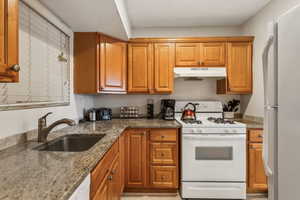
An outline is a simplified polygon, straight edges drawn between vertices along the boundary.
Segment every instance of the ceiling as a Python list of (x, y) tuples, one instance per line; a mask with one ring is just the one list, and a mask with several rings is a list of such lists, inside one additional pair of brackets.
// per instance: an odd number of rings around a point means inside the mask
[(130, 37), (132, 30), (136, 30), (140, 28), (162, 28), (173, 27), (180, 28), (187, 27), (194, 28), (192, 27), (223, 26), (237, 26), (242, 24), (257, 13), (261, 9), (272, 0), (181, 0), (90, 0), (86, 1), (80, 0), (40, 0), (42, 3), (58, 16), (75, 31), (99, 31), (119, 38), (126, 39)]
[(125, 0), (129, 18), (129, 19), (133, 28), (142, 27), (188, 27), (211, 26), (233, 26), (242, 24), (266, 5), (271, 0)]
[(126, 31), (124, 27), (117, 8), (115, 2), (112, 0), (55, 0), (38, 0), (48, 8), (60, 18), (68, 25), (70, 26), (73, 31), (82, 32), (94, 32), (96, 31), (101, 32), (123, 39), (128, 39)]

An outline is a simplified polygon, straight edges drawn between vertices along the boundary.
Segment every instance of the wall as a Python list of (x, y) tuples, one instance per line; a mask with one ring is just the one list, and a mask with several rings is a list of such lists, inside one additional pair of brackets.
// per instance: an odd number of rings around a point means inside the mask
[[(73, 57), (72, 53), (71, 54), (71, 94), (70, 96), (71, 102), (69, 106), (59, 107), (55, 107), (35, 109), (26, 110), (4, 111), (0, 111), (0, 139), (9, 136), (16, 134), (22, 133), (37, 128), (37, 122), (38, 118), (48, 112), (53, 112), (48, 121), (50, 123), (56, 120), (67, 117), (67, 118), (71, 118), (76, 120), (82, 116), (82, 112), (83, 108), (93, 106), (93, 99), (89, 96), (85, 96), (73, 95), (73, 80), (72, 82), (73, 74), (72, 76), (73, 68)], [(65, 32), (71, 36), (70, 43), (71, 41), (71, 51), (69, 52), (73, 52), (73, 32), (48, 10), (44, 7), (36, 0), (25, 0), (32, 7), (37, 10), (49, 20), (56, 25)], [(20, 52), (21, 54), (25, 52)]]
[(190, 81), (186, 81), (182, 79), (175, 79), (174, 89), (174, 93), (170, 95), (134, 95), (136, 94), (128, 95), (103, 95), (95, 96), (95, 107), (109, 107), (113, 109), (113, 115), (119, 115), (120, 106), (139, 106), (141, 113), (144, 114), (146, 113), (146, 109), (147, 99), (153, 99), (155, 103), (154, 107), (156, 115), (160, 110), (160, 99), (167, 99), (171, 98), (181, 100), (219, 100), (225, 102), (233, 98), (240, 99), (240, 95), (216, 95), (216, 80), (210, 79), (206, 79), (201, 81), (197, 80)]
[(300, 3), (300, 0), (272, 0), (268, 5), (241, 27), (243, 34), (250, 35), (255, 35), (254, 47), (253, 68), (254, 81), (253, 90), (253, 95), (243, 96), (242, 99), (242, 103), (243, 107), (242, 109), (246, 115), (249, 115), (263, 117), (264, 103), (264, 96), (263, 92), (264, 92), (262, 85), (263, 85), (263, 73), (261, 57), (264, 46), (267, 39), (268, 23), (279, 16), (285, 12), (289, 9)]
[(236, 26), (232, 26), (232, 27), (228, 26), (230, 27), (189, 27), (181, 28), (173, 27), (165, 28), (159, 27), (155, 28), (144, 28), (132, 29), (132, 35), (131, 33), (132, 38), (141, 37), (192, 37), (213, 36), (236, 36), (241, 35), (241, 31), (240, 27)]

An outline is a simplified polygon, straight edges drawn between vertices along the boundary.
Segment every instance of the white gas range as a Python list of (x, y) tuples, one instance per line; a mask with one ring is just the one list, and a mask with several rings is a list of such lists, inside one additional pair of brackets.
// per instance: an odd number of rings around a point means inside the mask
[[(224, 199), (246, 199), (246, 125), (235, 121), (223, 120), (223, 110), (221, 102), (207, 101), (176, 101), (175, 108), (175, 118), (182, 126), (182, 168), (181, 184), (182, 182), (181, 192), (182, 198)], [(196, 107), (196, 120), (191, 120), (185, 121), (181, 119), (183, 109), (186, 104), (189, 103), (198, 104)]]

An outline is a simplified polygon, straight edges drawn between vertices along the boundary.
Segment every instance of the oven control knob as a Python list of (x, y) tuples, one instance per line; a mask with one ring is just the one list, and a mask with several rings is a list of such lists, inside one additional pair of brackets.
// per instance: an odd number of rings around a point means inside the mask
[(229, 130), (225, 129), (224, 131), (225, 133), (229, 133)]
[(231, 132), (236, 133), (237, 133), (237, 130), (234, 130)]

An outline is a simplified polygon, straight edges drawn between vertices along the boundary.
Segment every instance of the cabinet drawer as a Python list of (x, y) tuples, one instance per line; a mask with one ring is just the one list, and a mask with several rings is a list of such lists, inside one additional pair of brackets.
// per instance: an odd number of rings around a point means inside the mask
[(151, 143), (150, 146), (150, 160), (151, 164), (157, 164), (172, 165), (176, 165), (177, 161), (177, 147), (176, 143)]
[(177, 129), (154, 129), (150, 131), (150, 140), (152, 141), (169, 142), (176, 142), (177, 140)]
[(110, 150), (106, 153), (102, 159), (93, 170), (91, 174), (92, 175), (91, 184), (92, 184), (91, 189), (91, 197), (93, 197), (94, 196), (102, 181), (105, 177), (106, 175), (109, 171), (111, 167), (111, 165), (115, 158), (118, 154), (119, 150), (119, 143), (117, 140), (112, 146)]
[(263, 142), (263, 130), (256, 129), (258, 130), (249, 130), (249, 141), (252, 142)]
[(151, 187), (160, 188), (177, 188), (178, 186), (176, 167), (174, 166), (151, 166), (150, 173), (150, 183)]

